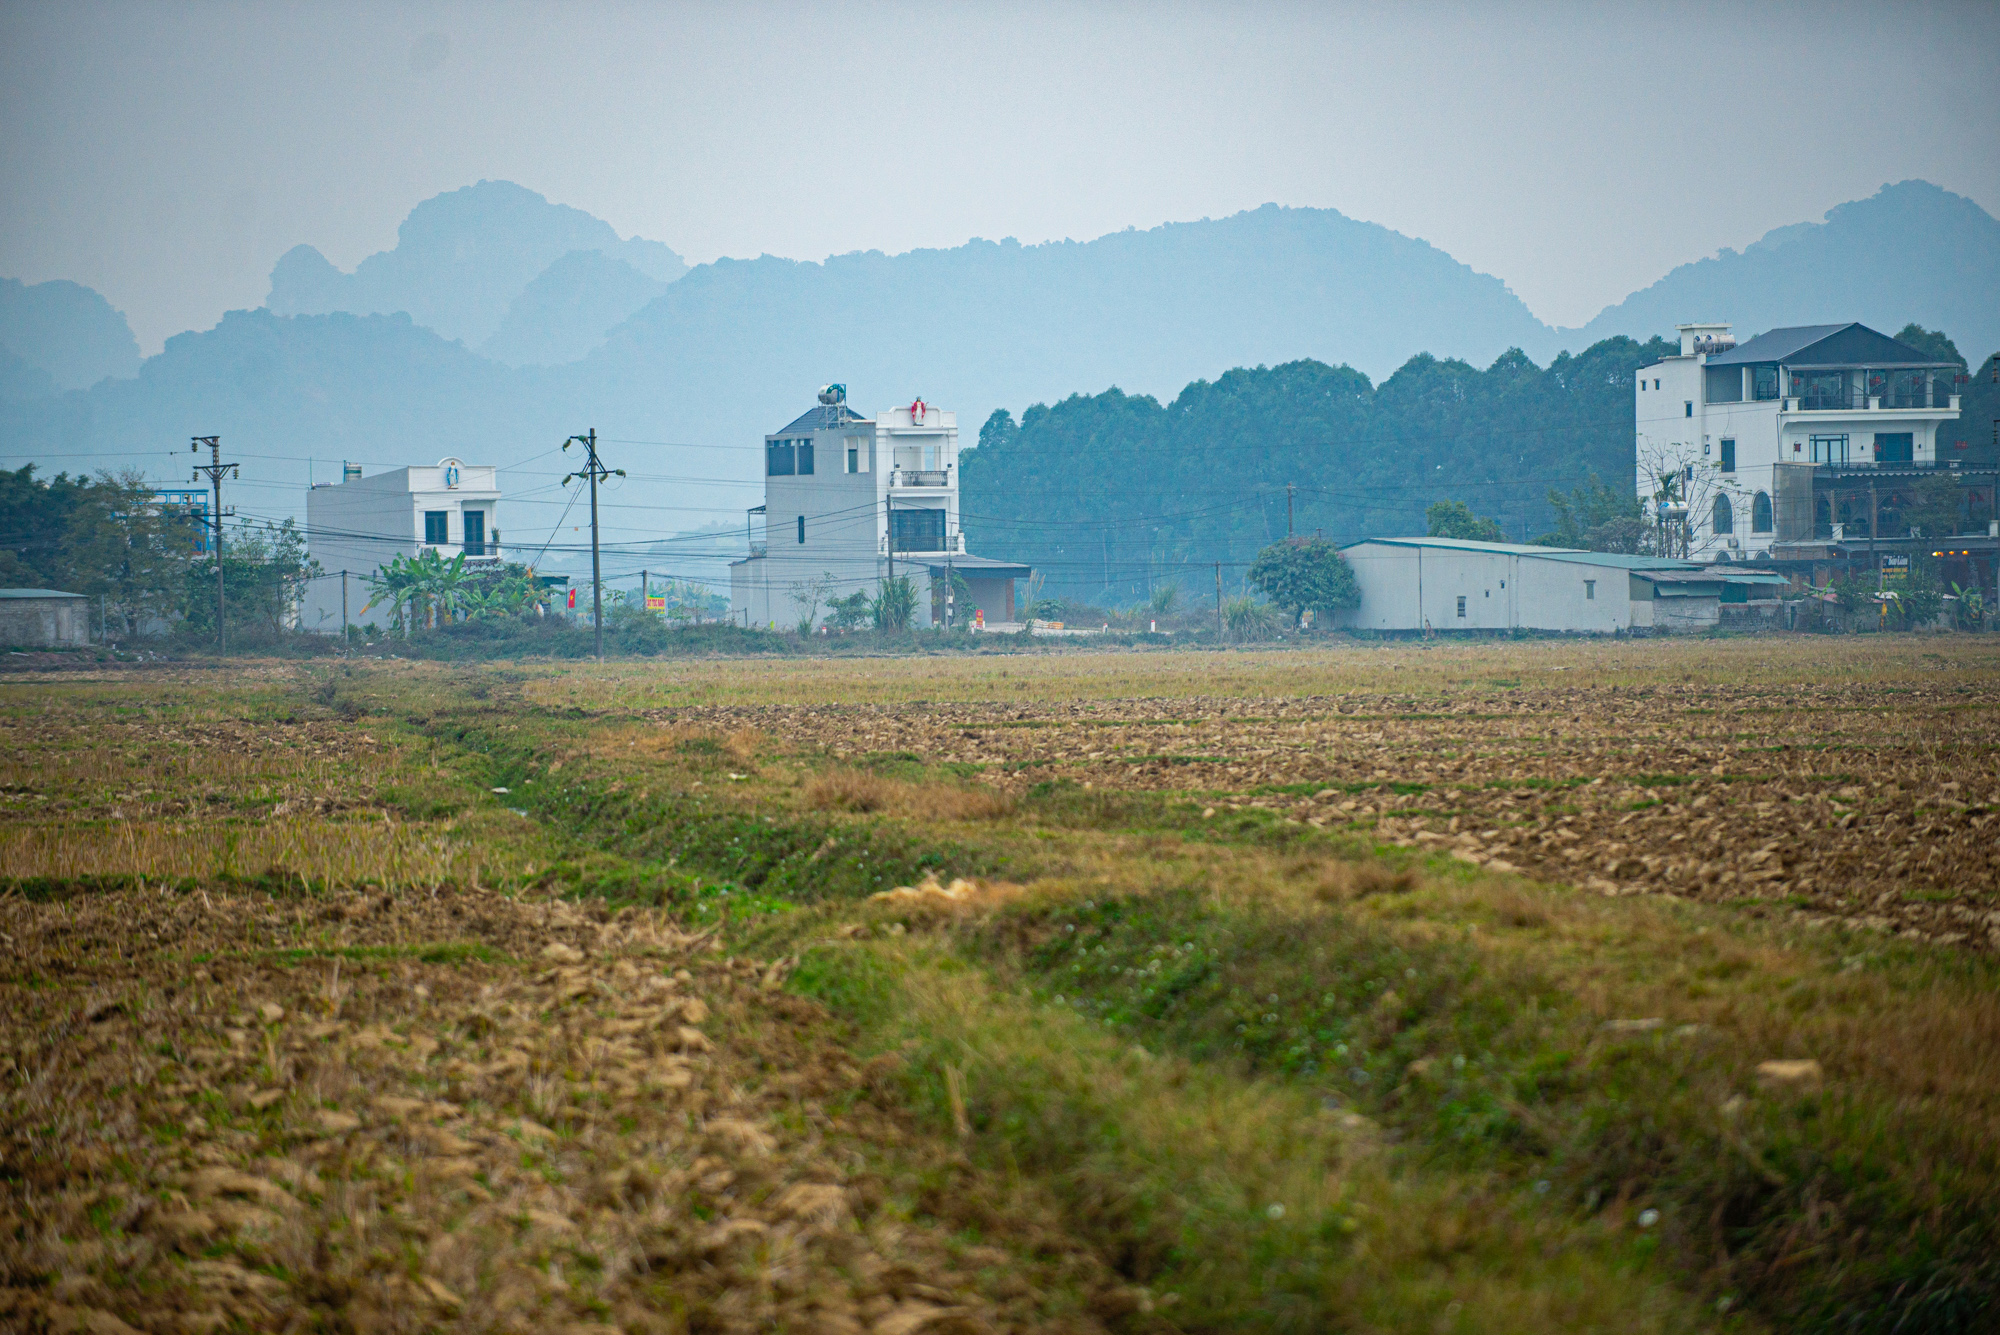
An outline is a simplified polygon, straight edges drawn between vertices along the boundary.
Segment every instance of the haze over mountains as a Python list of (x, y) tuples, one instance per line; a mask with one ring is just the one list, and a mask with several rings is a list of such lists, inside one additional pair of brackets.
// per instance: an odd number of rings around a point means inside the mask
[[(452, 455), (513, 465), (592, 425), (619, 444), (611, 461), (634, 473), (620, 504), (665, 509), (623, 516), (634, 534), (689, 526), (761, 500), (757, 440), (807, 407), (819, 383), (841, 379), (864, 412), (920, 394), (958, 412), (968, 443), (989, 412), (1111, 387), (1171, 400), (1186, 384), (1238, 367), (1306, 359), (1353, 366), (1379, 381), (1420, 351), (1484, 366), (1513, 346), (1539, 361), (1617, 333), (1644, 339), (1686, 319), (1729, 319), (1743, 335), (1776, 325), (1856, 319), (1890, 331), (1911, 320), (1948, 331), (1974, 359), (2000, 347), (2000, 224), (1971, 202), (1922, 182), (1906, 182), (1718, 257), (1683, 266), (1574, 331), (1544, 326), (1506, 286), (1425, 243), (1329, 210), (1265, 207), (1230, 217), (1030, 246), (978, 240), (949, 249), (839, 255), (822, 262), (724, 259), (689, 270), (662, 242), (620, 238), (608, 224), (507, 182), (484, 182), (421, 203), (399, 229), (398, 244), (344, 273), (303, 244), (278, 261), (267, 306), (176, 337), (141, 367), (124, 320), (90, 290), (66, 283), (0, 287), (0, 451), (53, 469), (137, 464), (174, 477), (188, 435), (220, 432), (266, 490), (250, 511), (300, 512), (310, 457), (385, 466)], [(553, 493), (514, 508), (515, 529), (546, 529), (563, 498)]]

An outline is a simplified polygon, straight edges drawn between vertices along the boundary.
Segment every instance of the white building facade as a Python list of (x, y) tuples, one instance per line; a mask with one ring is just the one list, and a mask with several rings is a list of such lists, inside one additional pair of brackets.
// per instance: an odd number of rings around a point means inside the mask
[(434, 549), (447, 561), (463, 554), (469, 566), (500, 561), (498, 506), (501, 496), (496, 467), (470, 465), (449, 457), (432, 466), (412, 466), (362, 478), (358, 465), (345, 465), (342, 483), (315, 485), (307, 495), (307, 548), (324, 576), (310, 583), (300, 613), (300, 629), (314, 633), (341, 634), (344, 596), (348, 624), (359, 625), (385, 615), (381, 608), (364, 617), (361, 610), (369, 601), (367, 578), (397, 555), (412, 557)]
[(1949, 378), (1960, 369), (1856, 323), (1773, 329), (1738, 346), (1725, 323), (1679, 325), (1680, 352), (1635, 373), (1637, 487), (1651, 514), (1659, 515), (1661, 473), (1681, 470), (1681, 487), (1668, 523), (1685, 522), (1685, 553), (1698, 561), (1740, 560), (1772, 555), (1773, 545), (1829, 538), (1834, 525), (1843, 523), (1840, 482), (1951, 467), (1940, 451), (1940, 428), (1957, 419), (1960, 405)]
[[(920, 400), (863, 418), (847, 405), (844, 385), (823, 387), (818, 405), (764, 440), (766, 503), (750, 511), (747, 529), (748, 556), (731, 564), (731, 618), (748, 627), (795, 628), (811, 613), (815, 625), (825, 623), (829, 601), (863, 591), (873, 594), (887, 576), (909, 576), (917, 592), (914, 626), (927, 627), (948, 619), (968, 627), (981, 615), (990, 626), (1014, 621), (1014, 580), (1027, 576), (1028, 568), (967, 554), (959, 519), (957, 417)], [(967, 586), (967, 606), (948, 600), (949, 574)]]

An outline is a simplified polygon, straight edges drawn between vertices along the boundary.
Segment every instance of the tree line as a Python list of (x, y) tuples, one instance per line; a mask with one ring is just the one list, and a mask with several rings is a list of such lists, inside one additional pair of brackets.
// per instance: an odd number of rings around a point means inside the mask
[[(1308, 360), (1237, 370), (1189, 385), (1169, 404), (1113, 389), (990, 416), (961, 462), (964, 527), (971, 550), (1034, 565), (1050, 597), (1110, 606), (1142, 602), (1163, 585), (1205, 589), (1216, 561), (1236, 588), (1259, 551), (1291, 535), (1316, 535), (1341, 544), (1368, 536), (1420, 533), (1631, 552), (1650, 540), (1636, 492), (1633, 380), (1638, 368), (1678, 352), (1677, 344), (1657, 336), (1643, 343), (1621, 335), (1539, 367), (1516, 348), (1482, 370), (1462, 361), (1416, 355), (1378, 386), (1356, 369)], [(1983, 425), (1994, 387), (1982, 373), (1960, 388), (1966, 397), (1956, 436)], [(1910, 324), (1896, 337), (1946, 360), (1964, 361), (1946, 335)], [(1983, 439), (1959, 456), (1973, 463), (1991, 450)]]

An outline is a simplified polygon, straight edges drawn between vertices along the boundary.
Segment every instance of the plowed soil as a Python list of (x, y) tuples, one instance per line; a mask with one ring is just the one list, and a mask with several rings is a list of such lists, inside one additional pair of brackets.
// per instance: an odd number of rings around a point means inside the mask
[(871, 706), (711, 707), (658, 714), (726, 729), (749, 726), (850, 762), (902, 755), (975, 768), (979, 781), (1016, 793), (1053, 780), (1113, 789), (1166, 790), (1222, 807), (1260, 805), (1312, 824), (1455, 853), (1464, 860), (1614, 894), (1655, 893), (1719, 900), (1992, 950), (2000, 939), (2000, 687), (1852, 685), (1772, 690), (1706, 684), (1679, 688), (1512, 689), (1454, 698), (1363, 693), (1297, 698), (1157, 698), (1007, 706), (934, 702)]

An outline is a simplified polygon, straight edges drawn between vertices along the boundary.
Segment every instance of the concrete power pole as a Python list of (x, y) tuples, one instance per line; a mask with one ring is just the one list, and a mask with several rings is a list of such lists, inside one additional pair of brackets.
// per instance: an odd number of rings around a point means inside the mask
[(205, 474), (211, 483), (213, 512), (213, 553), (216, 565), (216, 577), (218, 653), (226, 652), (225, 597), (223, 563), (221, 484), (225, 473), (231, 474), (232, 480), (240, 479), (240, 466), (233, 463), (223, 463), (220, 459), (219, 436), (191, 437), (191, 452), (197, 454), (204, 444), (211, 450), (211, 462), (206, 465), (196, 464), (192, 481), (199, 481)]
[(592, 582), (593, 616), (595, 628), (595, 657), (602, 663), (601, 573), (597, 495), (598, 482), (610, 476), (624, 477), (626, 471), (606, 469), (598, 457), (596, 431), (592, 427), (586, 435), (572, 436), (562, 444), (565, 452), (572, 443), (584, 445), (587, 456), (583, 468), (564, 477), (563, 486), (580, 476), (588, 478), (590, 488), (592, 543)]

